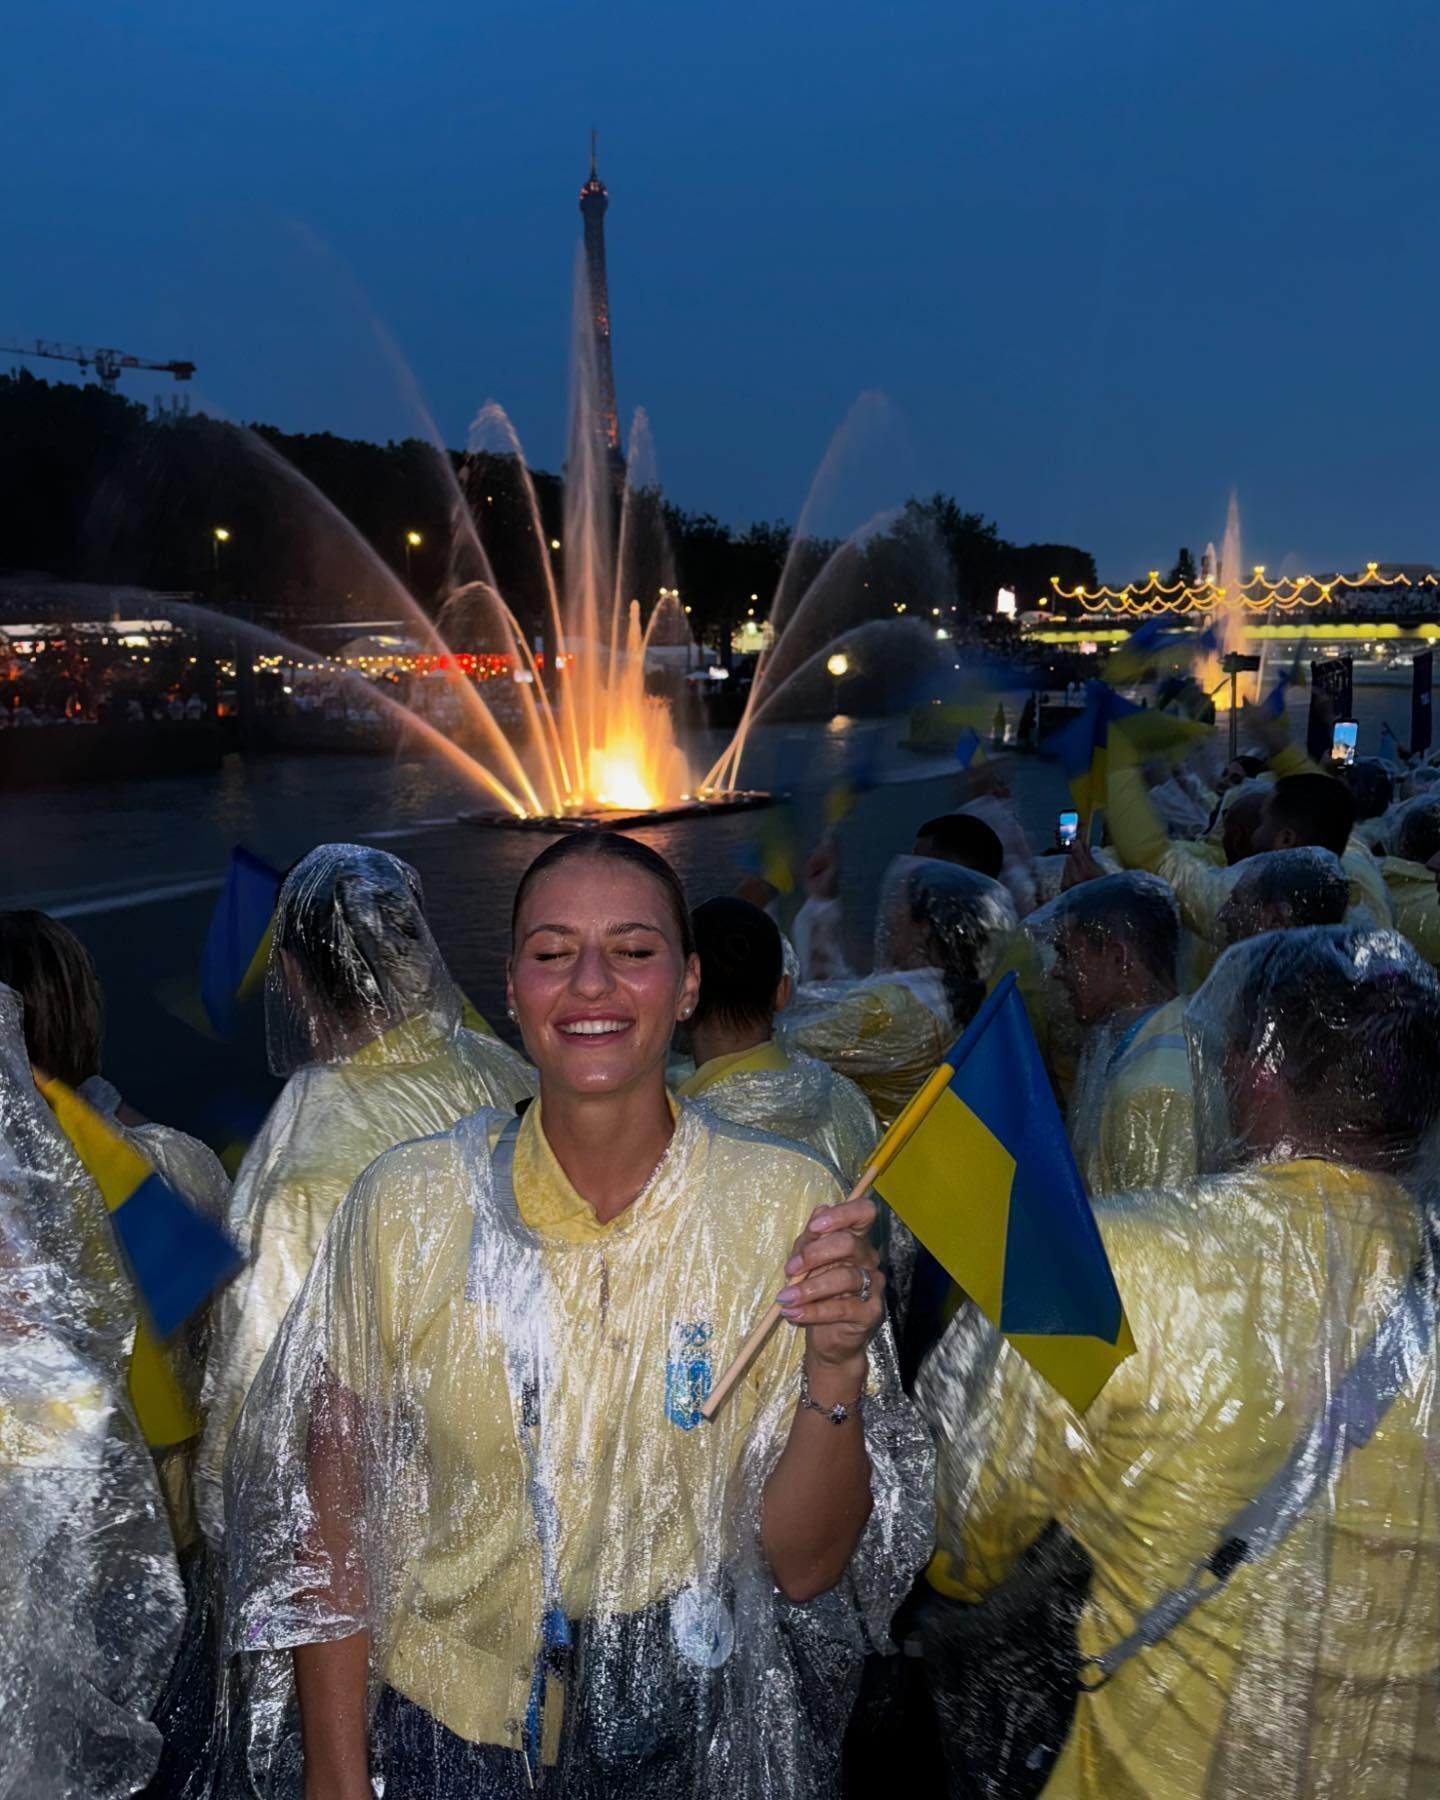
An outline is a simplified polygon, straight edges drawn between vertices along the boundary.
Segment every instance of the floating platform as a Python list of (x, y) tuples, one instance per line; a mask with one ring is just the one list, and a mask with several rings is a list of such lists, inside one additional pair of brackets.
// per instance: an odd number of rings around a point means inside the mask
[(558, 816), (517, 817), (507, 812), (486, 810), (462, 812), (456, 816), (461, 823), (486, 828), (548, 833), (593, 830), (626, 830), (767, 807), (783, 799), (784, 795), (759, 791), (738, 791), (712, 800), (691, 801), (652, 810), (631, 812), (615, 809), (600, 809)]

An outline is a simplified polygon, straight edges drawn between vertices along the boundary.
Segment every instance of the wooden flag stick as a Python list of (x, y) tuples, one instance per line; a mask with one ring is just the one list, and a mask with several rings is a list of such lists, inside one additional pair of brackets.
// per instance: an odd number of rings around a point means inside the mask
[[(861, 1198), (868, 1192), (874, 1181), (899, 1151), (953, 1077), (953, 1066), (943, 1062), (906, 1105), (878, 1146), (844, 1203), (848, 1204)], [(707, 1421), (713, 1420), (720, 1407), (760, 1353), (783, 1314), (778, 1304), (772, 1304), (717, 1383), (700, 1409), (700, 1416)]]

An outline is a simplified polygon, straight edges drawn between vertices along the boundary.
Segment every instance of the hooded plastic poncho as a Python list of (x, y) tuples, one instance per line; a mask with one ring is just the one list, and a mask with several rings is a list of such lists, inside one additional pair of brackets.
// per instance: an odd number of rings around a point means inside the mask
[[(814, 1207), (839, 1195), (834, 1176), (809, 1154), (682, 1103), (669, 1149), (640, 1198), (605, 1226), (563, 1177), (532, 1106), (518, 1126), (508, 1190), (493, 1154), (505, 1117), (479, 1113), (444, 1135), (396, 1149), (369, 1169), (334, 1220), (303, 1294), (246, 1405), (227, 1467), (229, 1639), (251, 1654), (370, 1632), (373, 1773), (398, 1783), (396, 1719), (436, 1721), (474, 1754), (503, 1755), (512, 1782), (521, 1756), (564, 1796), (808, 1796), (834, 1792), (841, 1737), (864, 1650), (885, 1643), (889, 1619), (927, 1551), (930, 1450), (922, 1426), (899, 1394), (888, 1333), (873, 1341), (864, 1419), (875, 1507), (844, 1582), (806, 1607), (780, 1597), (758, 1543), (759, 1498), (794, 1416), (801, 1338), (778, 1331), (713, 1423), (700, 1421), (698, 1404), (768, 1305), (790, 1244)], [(276, 1773), (298, 1769), (294, 1715), (279, 1696), (249, 1728), (258, 1789), (277, 1793)]]
[(977, 1009), (1017, 922), (1012, 901), (1001, 885), (956, 864), (903, 856), (892, 863), (882, 884), (875, 938), (874, 974), (859, 980), (805, 983), (776, 1023), (776, 1038), (784, 1047), (815, 1056), (854, 1081), (869, 1100), (882, 1126), (891, 1124)]
[(224, 1528), (219, 1484), (225, 1445), (246, 1393), (304, 1279), (331, 1216), (368, 1162), (397, 1143), (445, 1129), (478, 1107), (510, 1107), (533, 1090), (533, 1074), (521, 1057), (497, 1040), (460, 1027), (461, 998), (424, 920), (419, 879), (411, 868), (382, 850), (329, 844), (312, 851), (288, 876), (279, 896), (266, 983), (266, 1021), (272, 1071), (289, 1079), (237, 1172), (227, 1225), (250, 1259), (244, 1272), (222, 1295), (216, 1313), (203, 1393), (208, 1416), (197, 1468), (197, 1498), (202, 1524), (214, 1540)]
[(694, 1072), (679, 1091), (727, 1120), (763, 1130), (803, 1145), (825, 1158), (836, 1170), (847, 1189), (856, 1181), (880, 1135), (873, 1110), (858, 1086), (813, 1057), (787, 1053), (772, 1041), (752, 1051), (714, 1059)]
[(150, 1720), (174, 1657), (185, 1607), (171, 1537), (151, 1460), (124, 1398), (135, 1303), (116, 1263), (104, 1205), (34, 1087), (26, 1056), (18, 995), (0, 986), (0, 1543), (0, 1708), (6, 1741), (0, 1756), (0, 1795), (27, 1800), (118, 1800), (145, 1785), (160, 1758), (160, 1735)]
[[(1060, 1402), (972, 1311), (961, 1314), (922, 1372), (916, 1396), (938, 1435), (939, 1586), (973, 1603), (997, 1593), (1040, 1533), (1057, 1523), (1094, 1565), (1074, 1652), (1111, 1661), (1108, 1681), (1079, 1697), (1069, 1736), (1046, 1793), (1097, 1800), (1310, 1800), (1386, 1800), (1440, 1792), (1440, 1391), (1437, 1381), (1432, 1132), (1440, 1110), (1440, 983), (1394, 932), (1336, 927), (1269, 933), (1228, 950), (1186, 1014), (1197, 1092), (1202, 1177), (1183, 1188), (1101, 1202), (1096, 1212), (1138, 1346), (1082, 1419)], [(1201, 1598), (1165, 1628), (1164, 1609), (1193, 1582)], [(940, 1696), (952, 1725), (964, 1715), (960, 1685)], [(1154, 1640), (1126, 1655), (1127, 1639), (1145, 1626)]]

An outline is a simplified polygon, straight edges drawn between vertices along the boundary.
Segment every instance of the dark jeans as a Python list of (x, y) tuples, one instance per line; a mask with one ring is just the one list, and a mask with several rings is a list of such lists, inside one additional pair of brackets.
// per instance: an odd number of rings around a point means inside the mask
[(373, 1724), (376, 1746), (375, 1773), (384, 1772), (386, 1800), (518, 1800), (531, 1792), (523, 1757), (501, 1746), (472, 1743), (453, 1734), (442, 1723), (388, 1686), (381, 1695)]
[(656, 1744), (630, 1758), (608, 1733), (595, 1731), (591, 1708), (578, 1708), (562, 1737), (562, 1765), (543, 1770), (535, 1789), (528, 1779), (524, 1758), (516, 1751), (462, 1740), (427, 1712), (387, 1686), (377, 1706), (373, 1729), (374, 1773), (384, 1773), (386, 1800), (527, 1800), (534, 1791), (561, 1800), (683, 1800), (696, 1786), (695, 1745), (688, 1732), (683, 1743)]

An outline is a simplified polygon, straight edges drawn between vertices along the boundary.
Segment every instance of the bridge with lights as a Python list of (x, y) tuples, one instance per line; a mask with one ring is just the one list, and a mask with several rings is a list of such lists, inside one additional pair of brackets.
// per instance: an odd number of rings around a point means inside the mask
[(1167, 583), (1153, 570), (1145, 581), (1120, 587), (1068, 588), (1052, 577), (1051, 594), (1021, 620), (1022, 634), (1035, 642), (1062, 645), (1109, 645), (1121, 640), (1147, 619), (1164, 618), (1198, 634), (1223, 619), (1234, 635), (1254, 640), (1334, 642), (1440, 638), (1440, 571), (1429, 565), (1371, 563), (1360, 572), (1268, 578), (1264, 565), (1255, 565), (1248, 581), (1230, 584), (1206, 580), (1193, 584)]

